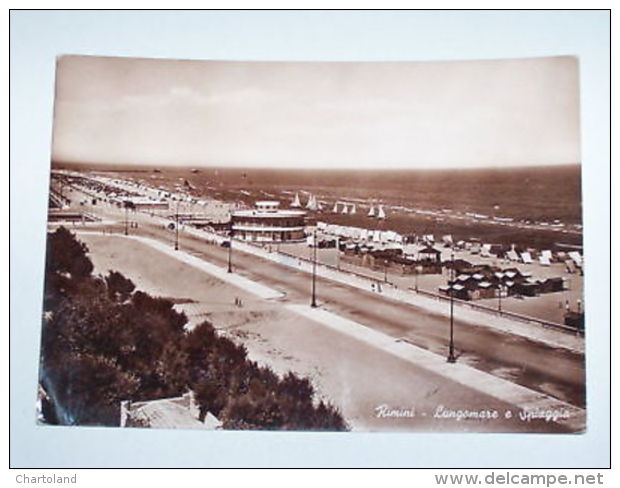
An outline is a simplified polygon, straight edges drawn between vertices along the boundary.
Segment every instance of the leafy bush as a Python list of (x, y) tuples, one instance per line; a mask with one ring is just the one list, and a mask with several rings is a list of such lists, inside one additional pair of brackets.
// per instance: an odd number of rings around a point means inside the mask
[(88, 248), (62, 227), (48, 236), (48, 247), (40, 375), (40, 381), (50, 398), (44, 411), (47, 421), (65, 424), (118, 425), (120, 401), (125, 400), (140, 401), (182, 395), (189, 387), (193, 390), (200, 408), (201, 421), (209, 411), (221, 419), (225, 428), (235, 429), (342, 430), (348, 428), (337, 409), (322, 402), (314, 403), (314, 389), (309, 381), (289, 373), (283, 378), (249, 360), (244, 347), (220, 336), (209, 322), (204, 322), (189, 333), (185, 333), (186, 316), (175, 311), (170, 300), (153, 297), (135, 289), (135, 285), (119, 272), (111, 271), (104, 277), (92, 276), (93, 265), (87, 255)]

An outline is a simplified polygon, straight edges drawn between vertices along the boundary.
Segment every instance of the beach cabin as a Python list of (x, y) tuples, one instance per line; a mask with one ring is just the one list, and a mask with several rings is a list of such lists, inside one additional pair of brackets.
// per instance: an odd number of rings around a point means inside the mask
[(512, 249), (506, 253), (505, 257), (511, 261), (520, 261), (520, 258), (516, 251), (513, 249)]
[(490, 282), (486, 281), (481, 281), (483, 282), (478, 283), (478, 288), (479, 298), (494, 298), (496, 294), (495, 292), (496, 290), (494, 286)]
[(570, 258), (574, 263), (577, 268), (581, 268), (583, 263), (582, 262), (582, 258), (579, 252), (577, 251), (571, 251), (567, 253)]
[(540, 285), (538, 281), (532, 278), (528, 278), (520, 283), (515, 283), (515, 293), (520, 294), (518, 295), (533, 297), (537, 295), (540, 291)]
[(445, 235), (442, 237), (442, 241), (444, 245), (444, 247), (450, 247), (454, 245), (452, 235)]
[(531, 254), (528, 252), (525, 252), (521, 253), (521, 259), (524, 264), (532, 264), (533, 262)]
[(485, 257), (490, 257), (491, 255), (491, 249), (492, 245), (490, 244), (483, 244), (480, 251), (480, 256)]
[(550, 250), (543, 250), (539, 258), (539, 262), (541, 266), (551, 266), (552, 254)]
[(540, 281), (540, 293), (548, 293), (562, 291), (564, 290), (564, 279), (561, 277), (554, 277), (552, 278), (548, 278)]
[(424, 261), (439, 262), (441, 261), (441, 252), (438, 250), (430, 246), (428, 246), (418, 251), (418, 257), (420, 261)]

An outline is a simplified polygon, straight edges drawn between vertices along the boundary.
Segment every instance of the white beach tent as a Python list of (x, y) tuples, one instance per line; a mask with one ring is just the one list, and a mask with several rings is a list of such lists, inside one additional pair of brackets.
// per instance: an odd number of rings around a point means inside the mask
[(509, 260), (514, 261), (518, 261), (520, 260), (518, 255), (517, 252), (513, 249), (512, 249), (506, 253), (506, 257), (507, 256)]
[(570, 251), (569, 253), (568, 251), (568, 255), (574, 262), (575, 264), (579, 269), (582, 265), (582, 258), (579, 252), (577, 251)]
[(532, 260), (531, 254), (528, 252), (524, 252), (521, 254), (521, 258), (524, 264), (532, 264), (533, 261)]

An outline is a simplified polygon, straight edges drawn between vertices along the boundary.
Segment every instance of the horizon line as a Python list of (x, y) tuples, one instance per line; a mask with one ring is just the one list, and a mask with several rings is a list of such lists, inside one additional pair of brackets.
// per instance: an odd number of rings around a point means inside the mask
[(187, 163), (179, 164), (165, 164), (114, 162), (89, 162), (62, 160), (51, 160), (51, 166), (60, 165), (105, 166), (114, 167), (123, 166), (144, 169), (213, 169), (263, 170), (284, 170), (315, 171), (345, 171), (349, 170), (360, 171), (417, 171), (466, 170), (482, 170), (486, 169), (507, 170), (535, 168), (547, 168), (573, 166), (582, 166), (581, 162), (536, 163), (526, 164), (521, 164), (466, 166), (461, 165), (431, 166), (390, 166), (377, 163), (377, 167), (357, 166), (352, 168), (352, 165), (342, 166), (331, 165), (327, 166), (296, 166), (293, 162), (289, 165), (258, 165), (228, 164), (224, 163), (218, 164), (204, 164), (200, 165)]

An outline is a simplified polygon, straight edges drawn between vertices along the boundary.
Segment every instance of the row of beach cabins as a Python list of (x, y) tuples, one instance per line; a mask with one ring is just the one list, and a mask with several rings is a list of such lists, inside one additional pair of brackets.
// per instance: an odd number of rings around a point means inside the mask
[(455, 265), (453, 278), (445, 285), (439, 286), (439, 292), (446, 295), (463, 300), (474, 300), (488, 298), (515, 296), (526, 296), (533, 297), (541, 294), (562, 291), (566, 288), (564, 277), (552, 277), (539, 279), (532, 277), (532, 273), (513, 268), (502, 269), (498, 267), (486, 265), (472, 265), (466, 261)]
[[(424, 245), (431, 248), (438, 246), (451, 249), (468, 251), (472, 255), (478, 255), (482, 257), (494, 257), (511, 262), (525, 264), (538, 264), (542, 266), (549, 266), (553, 263), (561, 262), (565, 264), (567, 273), (580, 273), (583, 268), (583, 258), (579, 251), (562, 251), (540, 250), (531, 248), (523, 249), (513, 246), (507, 247), (500, 244), (493, 244), (483, 243), (478, 239), (474, 238), (467, 240), (454, 241), (451, 235), (445, 235), (437, 240), (433, 234), (419, 235), (404, 235), (388, 230), (375, 230), (327, 223), (318, 221), (316, 225), (320, 232), (338, 242), (342, 249), (354, 254), (377, 250), (400, 249), (405, 257), (411, 259), (417, 259), (415, 255), (419, 252), (413, 245)], [(328, 247), (330, 239), (324, 240), (323, 246)], [(428, 255), (432, 258), (433, 252)]]

